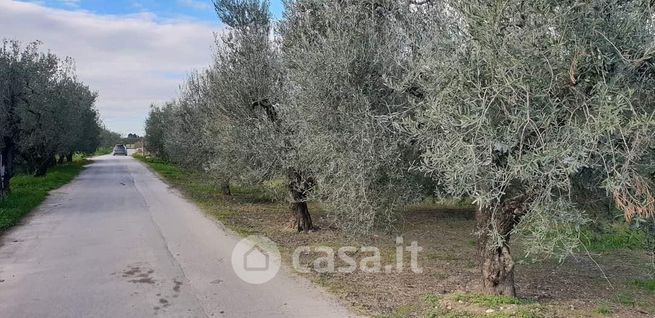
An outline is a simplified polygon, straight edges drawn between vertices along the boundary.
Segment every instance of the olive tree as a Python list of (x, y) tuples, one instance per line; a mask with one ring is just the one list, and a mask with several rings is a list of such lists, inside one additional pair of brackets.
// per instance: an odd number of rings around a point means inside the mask
[(229, 182), (237, 177), (239, 172), (244, 171), (238, 167), (232, 148), (228, 150), (226, 146), (236, 144), (235, 140), (229, 139), (230, 142), (222, 142), (228, 134), (226, 125), (230, 123), (221, 119), (220, 114), (213, 111), (215, 105), (210, 93), (211, 83), (210, 70), (200, 72), (195, 72), (190, 75), (181, 89), (181, 93), (177, 100), (173, 109), (173, 121), (171, 122), (170, 133), (165, 136), (165, 148), (171, 160), (187, 168), (208, 174), (212, 180), (216, 180), (220, 184), (225, 195), (231, 195)]
[(166, 139), (171, 130), (174, 117), (174, 112), (175, 102), (168, 102), (161, 106), (151, 105), (151, 110), (145, 122), (145, 130), (146, 134), (145, 139), (145, 148), (148, 152), (157, 156), (163, 159), (168, 159), (168, 154), (166, 150)]
[(212, 161), (213, 169), (230, 169), (229, 165), (236, 163), (241, 170), (241, 178), (253, 182), (260, 182), (282, 177), (286, 179), (291, 209), (295, 216), (295, 224), (299, 231), (309, 231), (314, 227), (307, 206), (307, 198), (313, 184), (310, 176), (298, 164), (295, 129), (279, 115), (284, 99), (283, 79), (284, 75), (278, 49), (272, 39), (272, 27), (268, 1), (254, 0), (216, 0), (215, 7), (220, 19), (228, 26), (227, 32), (218, 41), (215, 64), (211, 72), (210, 93), (214, 102), (210, 113), (216, 120), (212, 131), (216, 133), (218, 142), (223, 149), (217, 152), (217, 157), (228, 156)]
[(431, 44), (422, 46), (420, 56), (409, 79), (417, 81), (425, 95), (405, 117), (404, 127), (423, 149), (420, 169), (434, 177), (448, 193), (475, 198), (479, 254), (484, 291), (496, 294), (515, 295), (514, 264), (510, 250), (510, 237), (521, 229), (530, 239), (529, 248), (551, 250), (555, 247), (571, 250), (575, 245), (575, 231), (586, 219), (584, 212), (570, 199), (572, 179), (585, 170), (599, 171), (602, 176), (601, 186), (612, 196), (616, 205), (624, 211), (628, 219), (635, 215), (652, 215), (655, 203), (650, 191), (651, 181), (643, 176), (641, 167), (648, 163), (645, 156), (653, 147), (655, 128), (653, 119), (655, 80), (653, 37), (653, 9), (650, 1), (597, 0), (587, 1), (512, 0), (508, 1), (446, 1), (440, 9), (440, 18), (449, 20), (447, 30), (433, 30)]
[(100, 130), (99, 135), (99, 146), (105, 148), (110, 148), (117, 144), (121, 143), (122, 138), (120, 134), (109, 130), (105, 127), (99, 127)]
[(62, 59), (51, 53), (40, 53), (40, 42), (31, 43), (23, 47), (19, 42), (4, 40), (0, 49), (0, 135), (0, 195), (5, 195), (9, 190), (9, 180), (15, 172), (15, 161), (20, 156), (27, 165), (26, 169), (38, 176), (43, 176), (54, 162), (55, 155), (64, 151), (69, 155), (75, 151), (93, 151), (97, 145), (98, 119), (94, 104), (96, 95), (75, 78), (73, 62), (70, 58)]
[(417, 156), (413, 145), (400, 138), (388, 117), (409, 107), (411, 101), (421, 97), (415, 86), (397, 90), (393, 83), (405, 78), (412, 61), (419, 28), (414, 20), (417, 16), (411, 5), (403, 1), (388, 0), (370, 1), (339, 1), (301, 0), (287, 2), (285, 16), (280, 29), (283, 57), (287, 78), (287, 97), (281, 109), (285, 121), (291, 122), (297, 138), (299, 162), (314, 176), (317, 186), (313, 194), (330, 212), (331, 219), (348, 233), (365, 233), (376, 227), (393, 225), (401, 208), (421, 195), (419, 178), (408, 171), (412, 161)]
[(44, 78), (53, 73), (57, 62), (56, 57), (50, 54), (44, 55), (38, 53), (38, 43), (33, 43), (23, 48), (18, 42), (4, 40), (0, 51), (0, 87), (2, 100), (0, 106), (0, 111), (2, 123), (0, 127), (0, 136), (2, 140), (0, 152), (1, 174), (0, 195), (5, 196), (9, 190), (9, 181), (15, 172), (14, 161), (18, 154), (19, 141), (21, 130), (22, 117), (26, 114), (26, 106), (33, 104)]
[(173, 119), (168, 129), (171, 133), (167, 133), (164, 142), (164, 147), (168, 155), (169, 159), (187, 168), (199, 170), (207, 160), (206, 149), (201, 143), (202, 120), (205, 116), (201, 112), (201, 106), (202, 100), (206, 100), (206, 94), (197, 90), (201, 84), (198, 74), (193, 74), (187, 81), (185, 87), (182, 88), (182, 95), (175, 101), (174, 106), (171, 110)]
[(261, 147), (265, 140), (258, 136), (266, 129), (254, 129), (248, 126), (253, 118), (246, 116), (242, 117), (238, 116), (233, 117), (224, 111), (230, 107), (224, 103), (232, 101), (230, 94), (224, 95), (222, 86), (229, 83), (220, 78), (227, 74), (219, 71), (216, 64), (214, 68), (210, 69), (188, 81), (186, 96), (197, 96), (192, 99), (186, 99), (195, 101), (195, 107), (189, 107), (188, 113), (189, 121), (194, 123), (196, 144), (201, 149), (199, 155), (201, 159), (196, 165), (220, 184), (224, 195), (231, 195), (230, 182), (257, 183), (264, 179), (265, 175), (255, 173), (256, 177), (252, 178), (253, 167), (251, 161), (255, 158), (252, 149), (247, 148), (255, 146)]
[(98, 122), (97, 113), (94, 107), (96, 94), (90, 91), (86, 86), (75, 79), (71, 66), (73, 62), (69, 59), (58, 63), (56, 73), (45, 81), (38, 91), (38, 95), (33, 96), (29, 104), (22, 108), (19, 150), (20, 156), (25, 160), (28, 170), (38, 176), (44, 176), (49, 168), (55, 164), (55, 156), (58, 154), (71, 160), (74, 152), (93, 152), (98, 145)]
[(0, 192), (3, 196), (9, 192), (9, 182), (15, 171), (15, 160), (26, 144), (23, 139), (28, 138), (27, 144), (32, 133), (41, 128), (35, 125), (33, 120), (42, 116), (42, 108), (47, 105), (49, 89), (57, 70), (59, 60), (53, 53), (43, 54), (38, 52), (39, 43), (32, 43), (23, 48), (18, 42), (5, 40), (0, 51), (0, 85), (2, 100), (0, 104), (3, 124), (0, 128), (0, 136), (3, 141), (0, 153), (2, 167), (0, 169), (2, 177)]
[(7, 43), (4, 41), (0, 57), (0, 101), (2, 102), (0, 105), (0, 199), (4, 197), (9, 191), (9, 181), (13, 173), (13, 156), (15, 155), (14, 142), (11, 135), (12, 131), (11, 127), (14, 115), (15, 106), (12, 100), (14, 93), (9, 89), (9, 77), (12, 71), (11, 67), (13, 62), (10, 58), (12, 55), (11, 48), (8, 48)]
[(57, 128), (60, 139), (57, 149), (60, 164), (65, 159), (71, 163), (74, 152), (89, 153), (93, 153), (100, 144), (100, 130), (98, 114), (94, 106), (97, 94), (93, 92), (85, 85), (71, 78), (63, 81), (58, 89), (58, 97), (62, 106), (60, 111), (55, 114), (59, 123)]

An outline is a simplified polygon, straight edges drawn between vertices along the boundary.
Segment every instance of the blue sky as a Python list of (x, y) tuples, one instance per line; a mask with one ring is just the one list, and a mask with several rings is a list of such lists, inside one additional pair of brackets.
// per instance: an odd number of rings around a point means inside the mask
[[(211, 0), (0, 0), (0, 39), (12, 39), (26, 43), (38, 40), (43, 43), (41, 49), (51, 51), (60, 56), (69, 56), (75, 60), (78, 77), (100, 95), (96, 104), (105, 127), (125, 135), (131, 133), (144, 134), (144, 121), (152, 104), (161, 104), (178, 96), (179, 87), (190, 72), (208, 67), (212, 62), (212, 55), (215, 45), (215, 35), (225, 32), (217, 18)], [(273, 16), (280, 18), (282, 9), (282, 0), (271, 0)]]
[[(154, 14), (159, 18), (166, 19), (192, 19), (219, 24), (211, 0), (31, 0), (23, 0), (27, 2), (39, 3), (49, 7), (67, 10), (84, 10), (98, 14), (123, 15), (148, 12)], [(283, 7), (282, 0), (271, 0), (271, 12), (276, 17), (280, 17)]]

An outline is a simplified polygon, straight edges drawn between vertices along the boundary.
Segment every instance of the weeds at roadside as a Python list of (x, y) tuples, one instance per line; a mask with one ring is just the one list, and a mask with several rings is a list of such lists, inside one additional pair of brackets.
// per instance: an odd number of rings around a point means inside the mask
[(94, 156), (98, 156), (107, 155), (113, 153), (113, 148), (111, 147), (99, 147), (93, 155)]
[(4, 200), (0, 200), (0, 233), (20, 223), (22, 219), (45, 200), (49, 192), (62, 186), (70, 182), (84, 169), (84, 165), (89, 162), (76, 155), (74, 162), (56, 166), (50, 169), (45, 177), (36, 177), (25, 175), (17, 175), (11, 179), (11, 193)]

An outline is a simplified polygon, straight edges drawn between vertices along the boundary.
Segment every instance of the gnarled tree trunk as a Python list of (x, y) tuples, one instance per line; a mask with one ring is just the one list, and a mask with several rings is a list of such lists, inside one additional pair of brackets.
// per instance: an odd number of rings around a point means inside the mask
[(48, 157), (36, 165), (34, 175), (36, 177), (45, 177), (49, 168), (52, 166), (54, 160), (54, 156), (48, 156)]
[(6, 153), (3, 148), (1, 152), (0, 150), (0, 199), (1, 199), (7, 196), (9, 192), (9, 179), (7, 163), (7, 158)]
[(289, 169), (288, 176), (288, 186), (291, 202), (291, 209), (294, 215), (295, 221), (295, 226), (299, 232), (308, 232), (314, 228), (310, 214), (307, 205), (307, 193), (311, 187), (311, 180), (306, 179), (302, 173), (294, 169)]
[(229, 181), (225, 181), (222, 185), (222, 191), (223, 195), (230, 196), (231, 196), (231, 192), (230, 185)]
[(73, 158), (74, 154), (73, 152), (69, 152), (68, 154), (67, 152), (66, 159), (68, 163), (72, 163), (73, 162)]
[(14, 154), (13, 147), (13, 143), (6, 139), (4, 140), (5, 147), (0, 150), (0, 198), (4, 198), (9, 194), (10, 190), (10, 180), (13, 175), (13, 160)]
[(308, 232), (313, 229), (313, 225), (311, 217), (306, 202), (293, 202), (291, 208), (294, 212), (295, 222), (298, 232)]
[[(482, 278), (483, 292), (490, 294), (497, 295), (516, 296), (516, 292), (514, 278), (514, 263), (512, 258), (509, 244), (511, 232), (518, 223), (525, 211), (522, 199), (517, 198), (505, 202), (494, 211), (493, 209), (486, 207), (479, 208), (476, 214), (477, 230), (479, 235), (478, 242), (478, 253)], [(500, 237), (502, 242), (499, 247), (498, 241), (493, 239)]]

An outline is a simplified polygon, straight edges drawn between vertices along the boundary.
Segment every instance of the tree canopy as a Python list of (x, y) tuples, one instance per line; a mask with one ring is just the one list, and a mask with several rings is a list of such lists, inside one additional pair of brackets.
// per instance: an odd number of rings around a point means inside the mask
[(62, 59), (51, 53), (41, 53), (39, 41), (23, 46), (20, 42), (4, 40), (0, 49), (0, 158), (2, 177), (0, 188), (0, 194), (6, 194), (9, 189), (9, 181), (16, 170), (15, 163), (19, 161), (23, 163), (22, 168), (38, 176), (45, 175), (49, 167), (54, 164), (55, 156), (71, 158), (74, 152), (94, 152), (99, 143), (100, 128), (98, 115), (94, 105), (97, 95), (76, 78), (72, 59), (68, 58)]
[(651, 194), (655, 129), (655, 87), (653, 10), (650, 0), (539, 1), (397, 1), (393, 0), (341, 1), (299, 0), (286, 2), (283, 19), (275, 25), (269, 17), (267, 0), (215, 0), (218, 15), (229, 28), (217, 42), (214, 66), (189, 77), (178, 100), (152, 112), (148, 123), (169, 121), (165, 129), (148, 129), (151, 151), (171, 156), (178, 149), (190, 149), (174, 160), (207, 172), (218, 180), (260, 183), (285, 177), (299, 230), (310, 228), (306, 201), (316, 201), (328, 211), (331, 221), (347, 234), (359, 234), (394, 225), (402, 208), (429, 195), (468, 197), (477, 205), (477, 230), (481, 273), (487, 293), (515, 295), (510, 237), (518, 235), (528, 243), (528, 252), (551, 255), (570, 252), (577, 246), (580, 227), (589, 221), (588, 212), (574, 197), (577, 185), (607, 194), (627, 218), (654, 216), (655, 200)]

